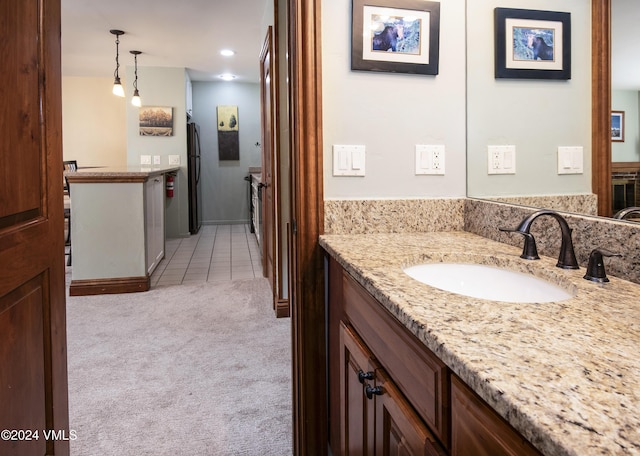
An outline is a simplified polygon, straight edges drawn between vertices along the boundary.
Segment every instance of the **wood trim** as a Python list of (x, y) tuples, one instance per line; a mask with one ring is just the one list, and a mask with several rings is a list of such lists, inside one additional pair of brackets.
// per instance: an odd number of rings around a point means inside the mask
[(275, 308), (275, 312), (276, 318), (286, 318), (290, 317), (290, 305), (288, 299), (281, 299), (276, 299), (274, 304)]
[(611, 99), (611, 61), (610, 57), (611, 35), (611, 0), (592, 0), (592, 7), (592, 190), (598, 197), (598, 215), (612, 217), (611, 160), (611, 144), (610, 121)]
[(321, 41), (320, 36), (321, 0), (290, 0), (288, 13), (290, 30), (288, 43), (290, 63), (290, 104), (291, 186), (293, 231), (292, 235), (293, 261), (290, 266), (292, 286), (292, 350), (294, 395), (293, 399), (294, 455), (328, 454), (326, 366), (324, 284), (323, 257), (317, 238), (324, 232), (323, 194), (322, 123)]
[(633, 172), (640, 171), (640, 162), (612, 162), (612, 172)]
[[(63, 195), (60, 187), (62, 170), (62, 98), (61, 41), (60, 37), (61, 21), (61, 0), (39, 1), (39, 57), (40, 63), (41, 122), (46, 150), (46, 156), (47, 180), (48, 204), (45, 215), (51, 221), (54, 234), (59, 241), (50, 246), (55, 264), (50, 267), (47, 279), (49, 283), (47, 299), (50, 303), (46, 316), (50, 323), (45, 342), (51, 357), (46, 369), (49, 373), (46, 379), (46, 393), (48, 397), (47, 412), (47, 425), (49, 429), (69, 430), (67, 353), (66, 332), (66, 313), (64, 269), (64, 249), (58, 250), (59, 243), (63, 243), (64, 216), (62, 206)], [(47, 441), (47, 455), (66, 456), (70, 454), (69, 441)], [(31, 37), (30, 30), (25, 30), (20, 38)]]
[(89, 295), (112, 294), (139, 292), (149, 291), (150, 287), (150, 276), (142, 277), (112, 278), (77, 280), (72, 280), (69, 289), (69, 296), (84, 296)]

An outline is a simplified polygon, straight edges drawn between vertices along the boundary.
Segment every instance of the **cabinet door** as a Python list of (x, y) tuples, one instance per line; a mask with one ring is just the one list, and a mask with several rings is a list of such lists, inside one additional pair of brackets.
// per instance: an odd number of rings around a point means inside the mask
[(156, 176), (148, 179), (145, 183), (145, 224), (147, 273), (150, 275), (164, 256), (164, 244), (165, 240), (164, 219), (164, 184), (162, 176)]
[(528, 456), (541, 455), (538, 451), (486, 404), (458, 378), (452, 375), (451, 379), (452, 383), (451, 393), (452, 401), (452, 437), (451, 454), (462, 456), (470, 455), (479, 456)]
[(365, 386), (373, 386), (376, 367), (367, 348), (353, 331), (341, 323), (340, 334), (341, 348), (340, 352), (341, 362), (340, 402), (341, 406), (341, 443), (342, 455), (373, 455), (374, 445), (373, 435), (374, 427), (374, 410), (373, 401), (368, 400), (365, 391)]
[(436, 439), (399, 391), (383, 370), (377, 371), (376, 384), (379, 394), (375, 398), (375, 421), (376, 425), (375, 434), (375, 456), (442, 455), (446, 454)]

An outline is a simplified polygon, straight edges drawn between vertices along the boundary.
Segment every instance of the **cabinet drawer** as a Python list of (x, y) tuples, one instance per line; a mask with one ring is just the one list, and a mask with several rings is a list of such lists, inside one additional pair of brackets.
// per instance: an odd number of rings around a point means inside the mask
[(344, 314), (377, 359), (381, 363), (400, 390), (443, 444), (448, 447), (449, 437), (449, 386), (448, 369), (438, 358), (411, 334), (358, 283), (345, 272), (343, 278)]

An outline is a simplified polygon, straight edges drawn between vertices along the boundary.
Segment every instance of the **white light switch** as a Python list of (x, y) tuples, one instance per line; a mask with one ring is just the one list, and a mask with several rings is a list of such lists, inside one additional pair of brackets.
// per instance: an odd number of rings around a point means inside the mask
[(579, 146), (562, 146), (558, 148), (558, 174), (583, 174), (583, 147)]
[(415, 175), (445, 175), (445, 145), (415, 145), (415, 151), (416, 160), (415, 167)]
[(160, 165), (161, 163), (161, 157), (158, 155), (154, 155), (153, 158), (153, 164), (156, 165)]
[(515, 145), (488, 145), (488, 174), (516, 174), (516, 149)]
[(140, 158), (140, 164), (145, 165), (150, 165), (151, 163), (151, 156), (149, 155), (141, 155)]
[(333, 176), (365, 176), (365, 145), (333, 145)]
[(169, 155), (168, 157), (168, 161), (169, 165), (180, 165), (180, 156), (178, 155)]

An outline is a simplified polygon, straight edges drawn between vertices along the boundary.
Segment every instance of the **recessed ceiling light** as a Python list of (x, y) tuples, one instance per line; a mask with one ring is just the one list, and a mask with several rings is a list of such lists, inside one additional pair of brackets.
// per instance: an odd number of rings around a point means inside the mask
[(226, 81), (230, 81), (236, 79), (236, 76), (232, 74), (222, 74), (218, 77)]
[(235, 55), (235, 52), (232, 50), (228, 49), (224, 49), (220, 51), (220, 54), (224, 56), (231, 56)]

